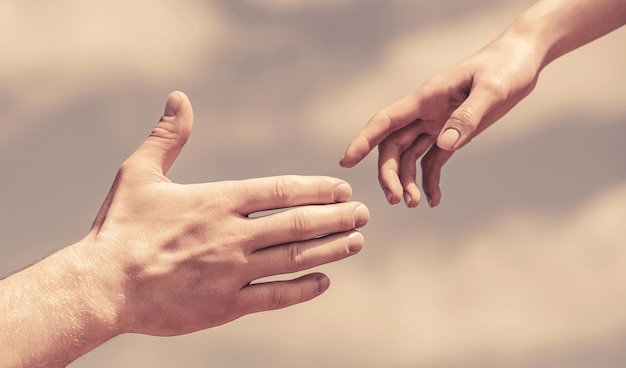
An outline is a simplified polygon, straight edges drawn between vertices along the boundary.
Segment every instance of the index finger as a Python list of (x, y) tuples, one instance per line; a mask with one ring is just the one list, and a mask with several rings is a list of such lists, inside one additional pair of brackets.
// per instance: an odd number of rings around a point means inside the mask
[(418, 99), (415, 92), (399, 100), (387, 107), (374, 114), (367, 123), (365, 127), (359, 132), (349, 145), (340, 161), (340, 166), (349, 168), (354, 166), (364, 158), (372, 150), (381, 142), (397, 130), (405, 126), (418, 119), (419, 114)]
[(282, 176), (250, 179), (235, 182), (234, 186), (235, 196), (239, 198), (237, 210), (240, 214), (245, 215), (262, 211), (307, 205), (326, 204), (345, 202), (349, 200), (352, 194), (351, 186), (343, 180), (337, 178), (322, 176), (307, 176), (286, 175)]

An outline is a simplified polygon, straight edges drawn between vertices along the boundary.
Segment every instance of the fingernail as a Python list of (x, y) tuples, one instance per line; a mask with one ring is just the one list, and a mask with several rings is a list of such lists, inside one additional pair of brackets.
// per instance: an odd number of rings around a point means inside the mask
[(410, 206), (411, 199), (412, 199), (410, 194), (406, 191), (404, 191), (404, 200), (406, 205), (409, 206)]
[(460, 132), (455, 129), (449, 128), (443, 132), (440, 136), (437, 141), (437, 145), (442, 149), (451, 150), (455, 146), (458, 141), (460, 137)]
[(361, 233), (358, 232), (354, 232), (349, 235), (347, 239), (348, 241), (348, 248), (351, 254), (354, 254), (359, 252), (362, 248), (364, 239)]
[(391, 203), (392, 195), (391, 191), (390, 190), (385, 188), (386, 189), (383, 189), (387, 202)]
[(316, 279), (316, 280), (318, 284), (318, 292), (321, 293), (322, 293), (327, 290), (330, 285), (330, 281), (329, 278), (324, 275), (319, 275)]
[(431, 197), (428, 193), (426, 193), (427, 201), (430, 207), (432, 208), (433, 206), (433, 201)]
[(354, 215), (355, 217), (355, 227), (358, 228), (363, 226), (368, 223), (369, 217), (369, 213), (368, 208), (361, 204), (355, 209)]
[(336, 202), (344, 202), (348, 200), (351, 196), (352, 193), (351, 186), (348, 184), (343, 183), (335, 187), (334, 191), (333, 192), (333, 200)]
[(179, 92), (172, 92), (168, 97), (165, 108), (164, 115), (165, 116), (170, 117), (175, 116), (178, 112), (182, 104), (182, 99)]

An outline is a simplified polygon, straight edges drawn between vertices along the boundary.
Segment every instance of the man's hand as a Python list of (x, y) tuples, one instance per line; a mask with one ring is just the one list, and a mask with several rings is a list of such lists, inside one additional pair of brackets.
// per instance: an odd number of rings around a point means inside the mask
[(285, 307), (315, 298), (329, 287), (329, 279), (321, 273), (311, 273), (294, 279), (270, 282), (256, 281), (269, 276), (293, 273), (358, 254), (363, 245), (363, 237), (356, 229), (365, 225), (369, 218), (368, 210), (363, 204), (345, 202), (351, 197), (351, 187), (344, 181), (335, 178), (289, 176), (189, 185), (174, 184), (165, 176), (190, 135), (193, 117), (190, 102), (182, 92), (174, 92), (168, 98), (164, 115), (143, 144), (122, 165), (89, 233), (83, 240), (0, 282), (0, 355), (5, 366), (63, 366), (116, 335), (130, 332), (164, 336), (184, 334), (226, 323), (246, 314)]
[[(312, 299), (327, 289), (330, 280), (322, 274), (313, 273), (288, 281), (253, 283), (257, 279), (269, 276), (296, 272), (353, 255), (362, 248), (363, 238), (355, 229), (366, 224), (369, 215), (366, 207), (359, 203), (344, 203), (351, 195), (351, 187), (342, 180), (326, 177), (304, 177), (290, 176), (190, 185), (173, 184), (165, 175), (181, 150), (191, 131), (192, 119), (191, 105), (184, 94), (175, 91), (168, 99), (165, 114), (146, 141), (121, 167), (112, 189), (97, 217), (90, 235), (97, 258), (100, 254), (117, 255), (112, 261), (118, 269), (121, 289), (114, 292), (125, 296), (119, 310), (123, 331), (160, 335), (179, 335), (222, 324), (249, 313), (285, 307)], [(255, 212), (300, 206), (265, 216), (249, 217)]]

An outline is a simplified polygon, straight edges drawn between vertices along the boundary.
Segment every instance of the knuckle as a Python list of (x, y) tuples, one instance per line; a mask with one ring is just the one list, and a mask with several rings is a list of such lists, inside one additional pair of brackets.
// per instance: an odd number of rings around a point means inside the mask
[(134, 161), (130, 158), (127, 158), (120, 166), (118, 170), (118, 174), (122, 175), (126, 173), (134, 167), (135, 165)]
[(505, 79), (498, 79), (492, 78), (488, 79), (481, 84), (481, 88), (487, 93), (489, 94), (490, 98), (498, 102), (502, 102), (508, 100), (510, 97), (510, 90), (511, 92), (510, 82)]
[(400, 166), (402, 167), (407, 165), (408, 164), (412, 164), (414, 165), (421, 153), (418, 147), (413, 146), (403, 152), (400, 158)]
[(173, 122), (166, 120), (162, 119), (152, 130), (149, 136), (154, 138), (161, 139), (164, 141), (177, 141), (178, 136), (176, 126)]
[(273, 189), (275, 197), (282, 203), (289, 203), (292, 199), (293, 195), (292, 188), (294, 180), (292, 176), (281, 176), (276, 178)]
[(311, 178), (307, 178), (307, 184), (311, 186), (312, 190), (311, 191), (316, 193), (317, 201), (322, 202), (333, 202), (333, 190), (334, 188), (328, 180), (318, 181)]
[(357, 221), (357, 219), (353, 210), (348, 209), (348, 210), (342, 212), (339, 217), (338, 222), (339, 225), (342, 230), (350, 229), (354, 228), (355, 224)]
[(304, 263), (304, 258), (302, 252), (301, 244), (299, 242), (295, 242), (286, 248), (287, 257), (287, 261), (289, 272), (293, 272), (297, 270), (301, 269)]
[(289, 305), (285, 290), (282, 288), (277, 287), (272, 289), (269, 295), (269, 299), (268, 301), (269, 305), (269, 309), (280, 309), (285, 307)]
[(132, 158), (128, 158), (122, 163), (118, 169), (116, 176), (116, 181), (122, 180), (131, 176), (133, 172), (137, 171), (137, 163)]
[(311, 230), (311, 224), (309, 216), (306, 210), (297, 210), (293, 215), (293, 219), (292, 230), (294, 235), (301, 236), (308, 234)]
[(454, 124), (454, 126), (462, 128), (462, 130), (473, 130), (477, 124), (476, 119), (477, 111), (474, 105), (469, 104), (465, 104), (461, 106), (456, 110), (452, 113), (449, 120)]
[(441, 88), (442, 85), (444, 85), (445, 79), (439, 74), (438, 74), (428, 79), (430, 80), (425, 81), (418, 90), (413, 93), (417, 95), (420, 93), (426, 92), (427, 94), (437, 90)]
[(412, 142), (411, 137), (406, 135), (396, 135), (389, 138), (386, 143), (382, 148), (386, 151), (398, 155), (402, 152), (407, 149), (407, 148)]
[(384, 128), (385, 136), (389, 136), (394, 132), (396, 128), (393, 121), (388, 114), (382, 111), (378, 111), (370, 118), (370, 122), (374, 123), (378, 126)]

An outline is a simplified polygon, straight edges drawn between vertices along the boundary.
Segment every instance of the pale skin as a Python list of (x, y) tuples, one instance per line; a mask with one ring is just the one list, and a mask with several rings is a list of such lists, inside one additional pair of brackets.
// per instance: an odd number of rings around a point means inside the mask
[(533, 90), (544, 67), (561, 56), (626, 24), (626, 0), (540, 0), (523, 13), (496, 39), (472, 56), (428, 81), (415, 91), (377, 112), (351, 142), (340, 161), (341, 166), (351, 168), (378, 146), (378, 179), (389, 204), (397, 204), (403, 199), (407, 207), (417, 207), (422, 196), (418, 187), (416, 161), (421, 159), (422, 189), (431, 208), (437, 206), (441, 201), (440, 180), (442, 167), (456, 151), (503, 116)]
[[(351, 196), (351, 186), (337, 178), (288, 176), (187, 185), (173, 183), (165, 176), (191, 133), (193, 114), (189, 99), (182, 92), (174, 92), (168, 98), (163, 116), (144, 143), (123, 163), (89, 233), (84, 239), (1, 281), (0, 289), (0, 354), (2, 367), (62, 367), (108, 340), (123, 333), (138, 333), (162, 336), (185, 334), (223, 324), (247, 314), (286, 307), (315, 298), (329, 288), (329, 279), (322, 273), (310, 273), (297, 278), (271, 282), (254, 282), (266, 276), (287, 274), (343, 259), (359, 252), (363, 245), (363, 236), (356, 230), (367, 223), (370, 214), (362, 203), (348, 201)], [(248, 216), (269, 209), (286, 209), (266, 216)]]

